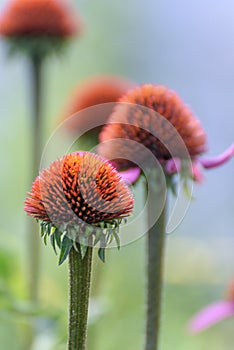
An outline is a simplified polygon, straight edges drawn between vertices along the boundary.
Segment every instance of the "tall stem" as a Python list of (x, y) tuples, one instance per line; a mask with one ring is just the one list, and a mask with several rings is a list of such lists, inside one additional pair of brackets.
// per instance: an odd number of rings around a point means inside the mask
[[(31, 160), (32, 166), (31, 171), (32, 181), (34, 181), (39, 172), (40, 163), (42, 148), (42, 137), (41, 114), (41, 75), (42, 59), (37, 56), (31, 56), (31, 74), (32, 86), (31, 85), (32, 92), (32, 162)], [(29, 297), (32, 302), (37, 302), (38, 300), (39, 269), (40, 254), (39, 250), (40, 246), (40, 238), (38, 232), (38, 225), (34, 220), (30, 220), (29, 224), (28, 233), (29, 255)]]
[[(145, 350), (159, 350), (159, 345), (160, 319), (161, 315), (162, 293), (163, 281), (163, 276), (165, 241), (165, 230), (166, 208), (166, 202), (160, 216), (155, 224), (149, 229), (147, 239), (147, 306), (146, 329), (146, 333)], [(156, 214), (156, 205), (152, 207), (152, 205), (147, 208), (148, 221), (149, 225), (153, 222)], [(156, 202), (160, 192), (156, 189), (155, 184), (150, 185), (151, 196)]]
[(87, 251), (84, 258), (82, 260), (81, 254), (77, 252), (73, 247), (69, 254), (69, 284), (70, 288), (69, 293), (70, 302), (69, 311), (69, 331), (68, 346), (68, 350), (85, 350), (86, 346), (87, 328), (88, 309), (90, 289), (91, 274), (92, 260), (92, 248), (88, 247)]

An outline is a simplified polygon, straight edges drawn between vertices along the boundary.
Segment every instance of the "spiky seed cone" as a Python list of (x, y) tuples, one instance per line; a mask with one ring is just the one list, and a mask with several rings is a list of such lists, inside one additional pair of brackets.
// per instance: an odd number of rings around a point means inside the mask
[(99, 156), (86, 152), (80, 153), (76, 152), (68, 155), (52, 163), (48, 169), (44, 169), (36, 179), (26, 199), (24, 208), (28, 215), (45, 222), (49, 222), (58, 227), (65, 224), (74, 225), (79, 225), (83, 223), (94, 224), (108, 220), (117, 219), (128, 216), (133, 211), (133, 198), (130, 191), (114, 168), (109, 163)]
[[(173, 151), (173, 157), (177, 157), (181, 158), (186, 157), (186, 150), (192, 158), (193, 157), (202, 153), (206, 150), (206, 136), (198, 120), (180, 98), (176, 93), (161, 85), (143, 85), (133, 89), (119, 100), (120, 104), (116, 106), (115, 110), (110, 117), (107, 124), (103, 129), (100, 135), (100, 141), (103, 142), (118, 138), (121, 139), (112, 145), (104, 143), (100, 145), (99, 150), (100, 154), (109, 159), (116, 158), (118, 147), (123, 154), (133, 160), (137, 160), (141, 161), (145, 156), (140, 145), (144, 146), (152, 152), (155, 157), (160, 160), (169, 160), (172, 156), (171, 151)], [(125, 167), (129, 166), (130, 162), (120, 158), (118, 162), (120, 166)], [(132, 140), (136, 142), (135, 146), (129, 147), (125, 140)]]

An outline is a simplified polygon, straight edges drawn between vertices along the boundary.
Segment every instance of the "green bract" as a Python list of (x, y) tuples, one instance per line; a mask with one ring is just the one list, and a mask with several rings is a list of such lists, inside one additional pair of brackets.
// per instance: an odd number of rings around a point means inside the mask
[(84, 259), (88, 246), (98, 247), (98, 255), (101, 260), (105, 263), (105, 248), (115, 239), (118, 249), (120, 249), (119, 226), (123, 219), (114, 219), (109, 221), (99, 223), (95, 225), (89, 225), (87, 224), (83, 225), (69, 226), (69, 224), (64, 225), (58, 229), (53, 224), (45, 222), (40, 222), (41, 233), (41, 237), (44, 239), (44, 243), (47, 244), (48, 237), (50, 240), (50, 242), (56, 254), (58, 249), (60, 251), (59, 256), (59, 265), (61, 265), (66, 259), (72, 247), (78, 252), (79, 252)]

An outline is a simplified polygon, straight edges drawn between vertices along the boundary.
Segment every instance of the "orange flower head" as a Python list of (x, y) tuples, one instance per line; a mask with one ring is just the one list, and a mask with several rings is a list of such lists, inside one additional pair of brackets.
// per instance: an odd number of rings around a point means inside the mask
[[(108, 143), (102, 143), (99, 148), (99, 152), (108, 159), (118, 158), (118, 164), (122, 167), (128, 167), (132, 162), (120, 158), (117, 154), (119, 149), (128, 159), (137, 160), (141, 160), (145, 155), (140, 145), (147, 149), (158, 159), (162, 162), (172, 158), (178, 157), (182, 159), (186, 156), (186, 151), (192, 158), (202, 153), (206, 150), (206, 136), (198, 120), (175, 92), (161, 85), (153, 85), (149, 84), (134, 88), (119, 100), (120, 104), (116, 106), (115, 110), (109, 118), (108, 123), (103, 129), (100, 135), (100, 142), (118, 139), (112, 146)], [(132, 140), (137, 142), (135, 146), (129, 147), (125, 140)]]
[(7, 37), (34, 36), (38, 36), (67, 37), (75, 35), (80, 29), (78, 24), (71, 10), (67, 5), (65, 0), (10, 0), (1, 16), (0, 23), (0, 34)]
[(66, 226), (84, 225), (87, 224), (94, 225), (99, 223), (116, 219), (120, 219), (129, 215), (133, 209), (133, 198), (130, 191), (118, 173), (111, 164), (99, 156), (88, 152), (77, 152), (67, 155), (52, 163), (48, 169), (44, 169), (36, 179), (25, 201), (25, 205), (24, 209), (28, 215), (47, 223), (50, 223), (59, 228)]
[[(71, 133), (75, 133), (78, 131), (84, 132), (87, 137), (93, 137), (96, 144), (98, 140), (98, 133), (100, 132), (101, 126), (105, 124), (107, 119), (113, 110), (114, 103), (118, 101), (124, 94), (134, 86), (133, 83), (126, 79), (118, 76), (102, 75), (83, 81), (75, 90), (61, 118), (66, 120), (66, 129)], [(97, 106), (99, 107), (86, 110), (88, 107)]]

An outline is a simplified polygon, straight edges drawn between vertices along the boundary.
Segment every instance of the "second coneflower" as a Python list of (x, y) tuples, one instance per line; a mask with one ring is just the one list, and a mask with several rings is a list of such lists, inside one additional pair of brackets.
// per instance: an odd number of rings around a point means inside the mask
[(70, 305), (68, 350), (84, 350), (86, 341), (87, 316), (90, 285), (92, 254), (92, 246), (99, 246), (99, 256), (103, 261), (106, 246), (114, 237), (119, 245), (118, 230), (120, 222), (132, 212), (134, 203), (132, 195), (128, 188), (112, 165), (99, 156), (86, 152), (76, 153), (67, 155), (51, 164), (49, 168), (42, 171), (33, 184), (29, 196), (25, 201), (25, 212), (41, 222), (41, 232), (44, 239), (49, 239), (55, 251), (60, 249), (60, 265), (69, 255), (70, 279)]
[[(144, 148), (148, 149), (157, 159), (161, 164), (166, 175), (170, 177), (184, 169), (185, 162), (189, 159), (189, 168), (185, 174), (195, 181), (199, 182), (203, 179), (202, 168), (209, 169), (220, 166), (234, 156), (234, 145), (232, 144), (225, 152), (214, 158), (203, 158), (202, 156), (207, 150), (207, 144), (206, 135), (199, 121), (190, 109), (181, 99), (177, 93), (164, 86), (160, 85), (145, 84), (130, 91), (121, 98), (118, 105), (108, 120), (108, 122), (100, 134), (99, 138), (102, 143), (99, 147), (99, 153), (109, 159), (115, 159), (115, 165), (120, 169), (130, 169), (139, 163), (150, 167), (151, 160), (148, 158)], [(136, 173), (129, 171), (129, 178), (133, 183), (136, 179)], [(132, 140), (136, 143), (130, 147), (126, 140)], [(119, 149), (125, 157), (121, 159)], [(111, 139), (116, 141), (110, 144)]]
[[(141, 162), (144, 158), (145, 154), (134, 148), (129, 149), (125, 142), (126, 138), (137, 142), (135, 146), (137, 149), (137, 143), (142, 145), (148, 149), (161, 163), (166, 164), (171, 157), (186, 158), (189, 156), (194, 157), (206, 151), (206, 136), (198, 120), (175, 92), (161, 85), (149, 85), (140, 86), (133, 89), (119, 100), (119, 104), (109, 119), (107, 125), (100, 135), (100, 141), (105, 142), (109, 140), (119, 138), (119, 147), (122, 147), (123, 152), (129, 159)], [(116, 141), (115, 146), (102, 144), (100, 147), (100, 153), (110, 158), (115, 158), (116, 151), (113, 148), (118, 145)], [(119, 167), (126, 168), (130, 167), (132, 162), (118, 157), (117, 163)]]
[(75, 145), (78, 149), (83, 148), (87, 150), (97, 145), (98, 141), (98, 135), (102, 127), (106, 122), (112, 111), (117, 101), (129, 90), (134, 86), (132, 82), (123, 77), (112, 75), (100, 75), (85, 80), (78, 85), (73, 92), (61, 117), (61, 121), (64, 122), (65, 127), (69, 134), (76, 136), (80, 133), (80, 137)]
[[(200, 167), (211, 167), (221, 164), (234, 154), (233, 146), (217, 159), (205, 160), (200, 157), (207, 149), (205, 133), (198, 120), (175, 92), (163, 86), (147, 84), (133, 89), (120, 99), (119, 103), (110, 117), (107, 124), (100, 134), (100, 140), (99, 153), (109, 159), (114, 160), (116, 166), (120, 169), (128, 169), (130, 183), (136, 181), (139, 176), (139, 171), (130, 168), (141, 166), (147, 174), (148, 187), (155, 204), (147, 207), (148, 215), (148, 260), (147, 277), (148, 281), (147, 292), (147, 314), (145, 350), (155, 350), (159, 348), (159, 337), (163, 274), (164, 247), (167, 198), (164, 187), (164, 179), (162, 179), (158, 170), (158, 163), (161, 167), (166, 180), (167, 187), (176, 192), (177, 183), (175, 175), (179, 173), (186, 187), (189, 180), (201, 181), (202, 175)], [(163, 208), (157, 206), (159, 196), (166, 201)], [(159, 217), (157, 221), (157, 209), (159, 209)]]

